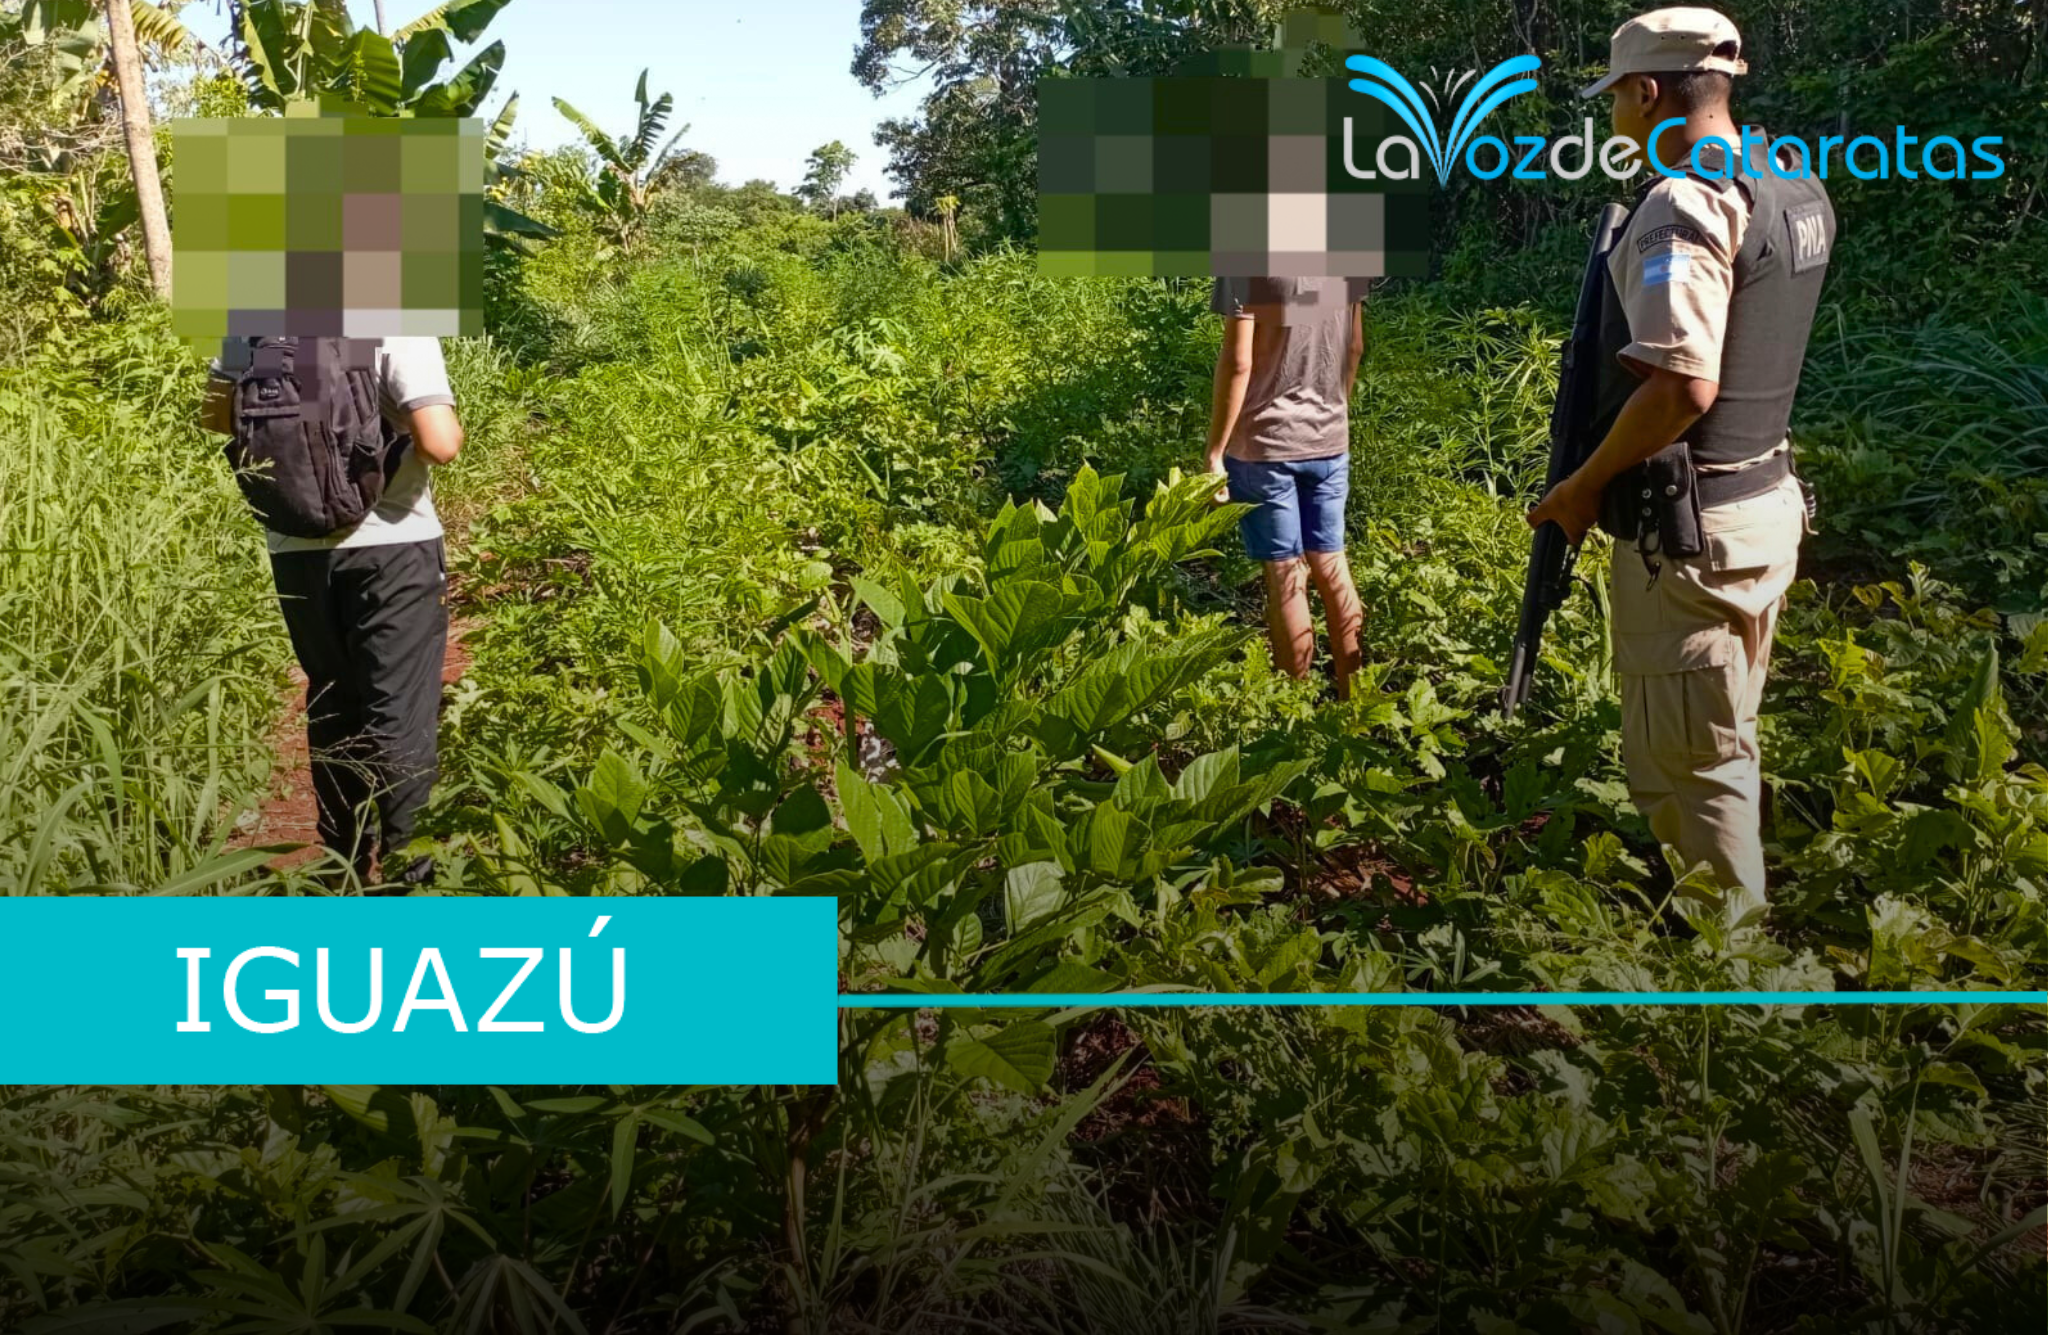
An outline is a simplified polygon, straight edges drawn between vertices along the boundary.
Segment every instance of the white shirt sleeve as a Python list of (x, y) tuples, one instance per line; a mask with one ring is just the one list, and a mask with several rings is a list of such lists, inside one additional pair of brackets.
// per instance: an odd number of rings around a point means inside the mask
[(388, 415), (396, 417), (422, 407), (437, 405), (453, 406), (455, 402), (439, 338), (430, 337), (393, 337), (383, 340), (381, 388), (384, 408)]

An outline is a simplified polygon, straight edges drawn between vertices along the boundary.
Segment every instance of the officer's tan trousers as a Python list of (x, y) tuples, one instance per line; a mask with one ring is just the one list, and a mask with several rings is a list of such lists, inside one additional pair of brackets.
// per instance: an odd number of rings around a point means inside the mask
[(1797, 483), (1788, 478), (1780, 489), (1703, 513), (1706, 552), (1687, 561), (1656, 557), (1662, 569), (1653, 582), (1634, 543), (1616, 543), (1610, 577), (1615, 666), (1621, 690), (1623, 750), (1631, 796), (1657, 836), (1688, 864), (1706, 862), (1729, 893), (1729, 921), (1736, 922), (1765, 904), (1765, 874), (1761, 838), (1761, 774), (1758, 719), (1778, 615), (1795, 572), (1804, 519)]

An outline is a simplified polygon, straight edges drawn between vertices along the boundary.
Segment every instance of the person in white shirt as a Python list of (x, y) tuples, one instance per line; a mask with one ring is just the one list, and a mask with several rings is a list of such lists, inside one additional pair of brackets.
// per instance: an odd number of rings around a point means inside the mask
[[(403, 887), (431, 881), (432, 861), (423, 857), (397, 866), (437, 775), (437, 731), (448, 622), (443, 531), (432, 497), (429, 468), (454, 461), (464, 440), (439, 341), (428, 336), (384, 338), (375, 356), (382, 412), (390, 426), (408, 438), (378, 505), (356, 527), (330, 538), (308, 539), (267, 532), (267, 544), (283, 617), (307, 682), (307, 727), (321, 842), (350, 862), (366, 886), (376, 877)], [(235, 380), (249, 364), (253, 341), (226, 339), (202, 409), (202, 426), (223, 434), (233, 433)]]

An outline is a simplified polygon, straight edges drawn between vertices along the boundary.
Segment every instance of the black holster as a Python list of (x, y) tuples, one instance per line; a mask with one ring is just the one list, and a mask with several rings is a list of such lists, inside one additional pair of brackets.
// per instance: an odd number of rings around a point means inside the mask
[(1680, 441), (1614, 478), (1603, 493), (1601, 527), (1614, 538), (1635, 541), (1647, 562), (1655, 554), (1681, 559), (1699, 556), (1705, 549), (1701, 513), (1699, 481), (1687, 442)]

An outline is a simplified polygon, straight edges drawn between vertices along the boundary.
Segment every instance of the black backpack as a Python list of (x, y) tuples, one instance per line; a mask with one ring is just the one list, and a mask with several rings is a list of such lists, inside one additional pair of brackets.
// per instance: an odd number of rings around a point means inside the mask
[(295, 538), (328, 538), (356, 527), (376, 505), (396, 464), (398, 440), (382, 417), (373, 342), (335, 338), (266, 337), (255, 341), (249, 365), (235, 383), (233, 436), (224, 448), (246, 500), (267, 529)]

